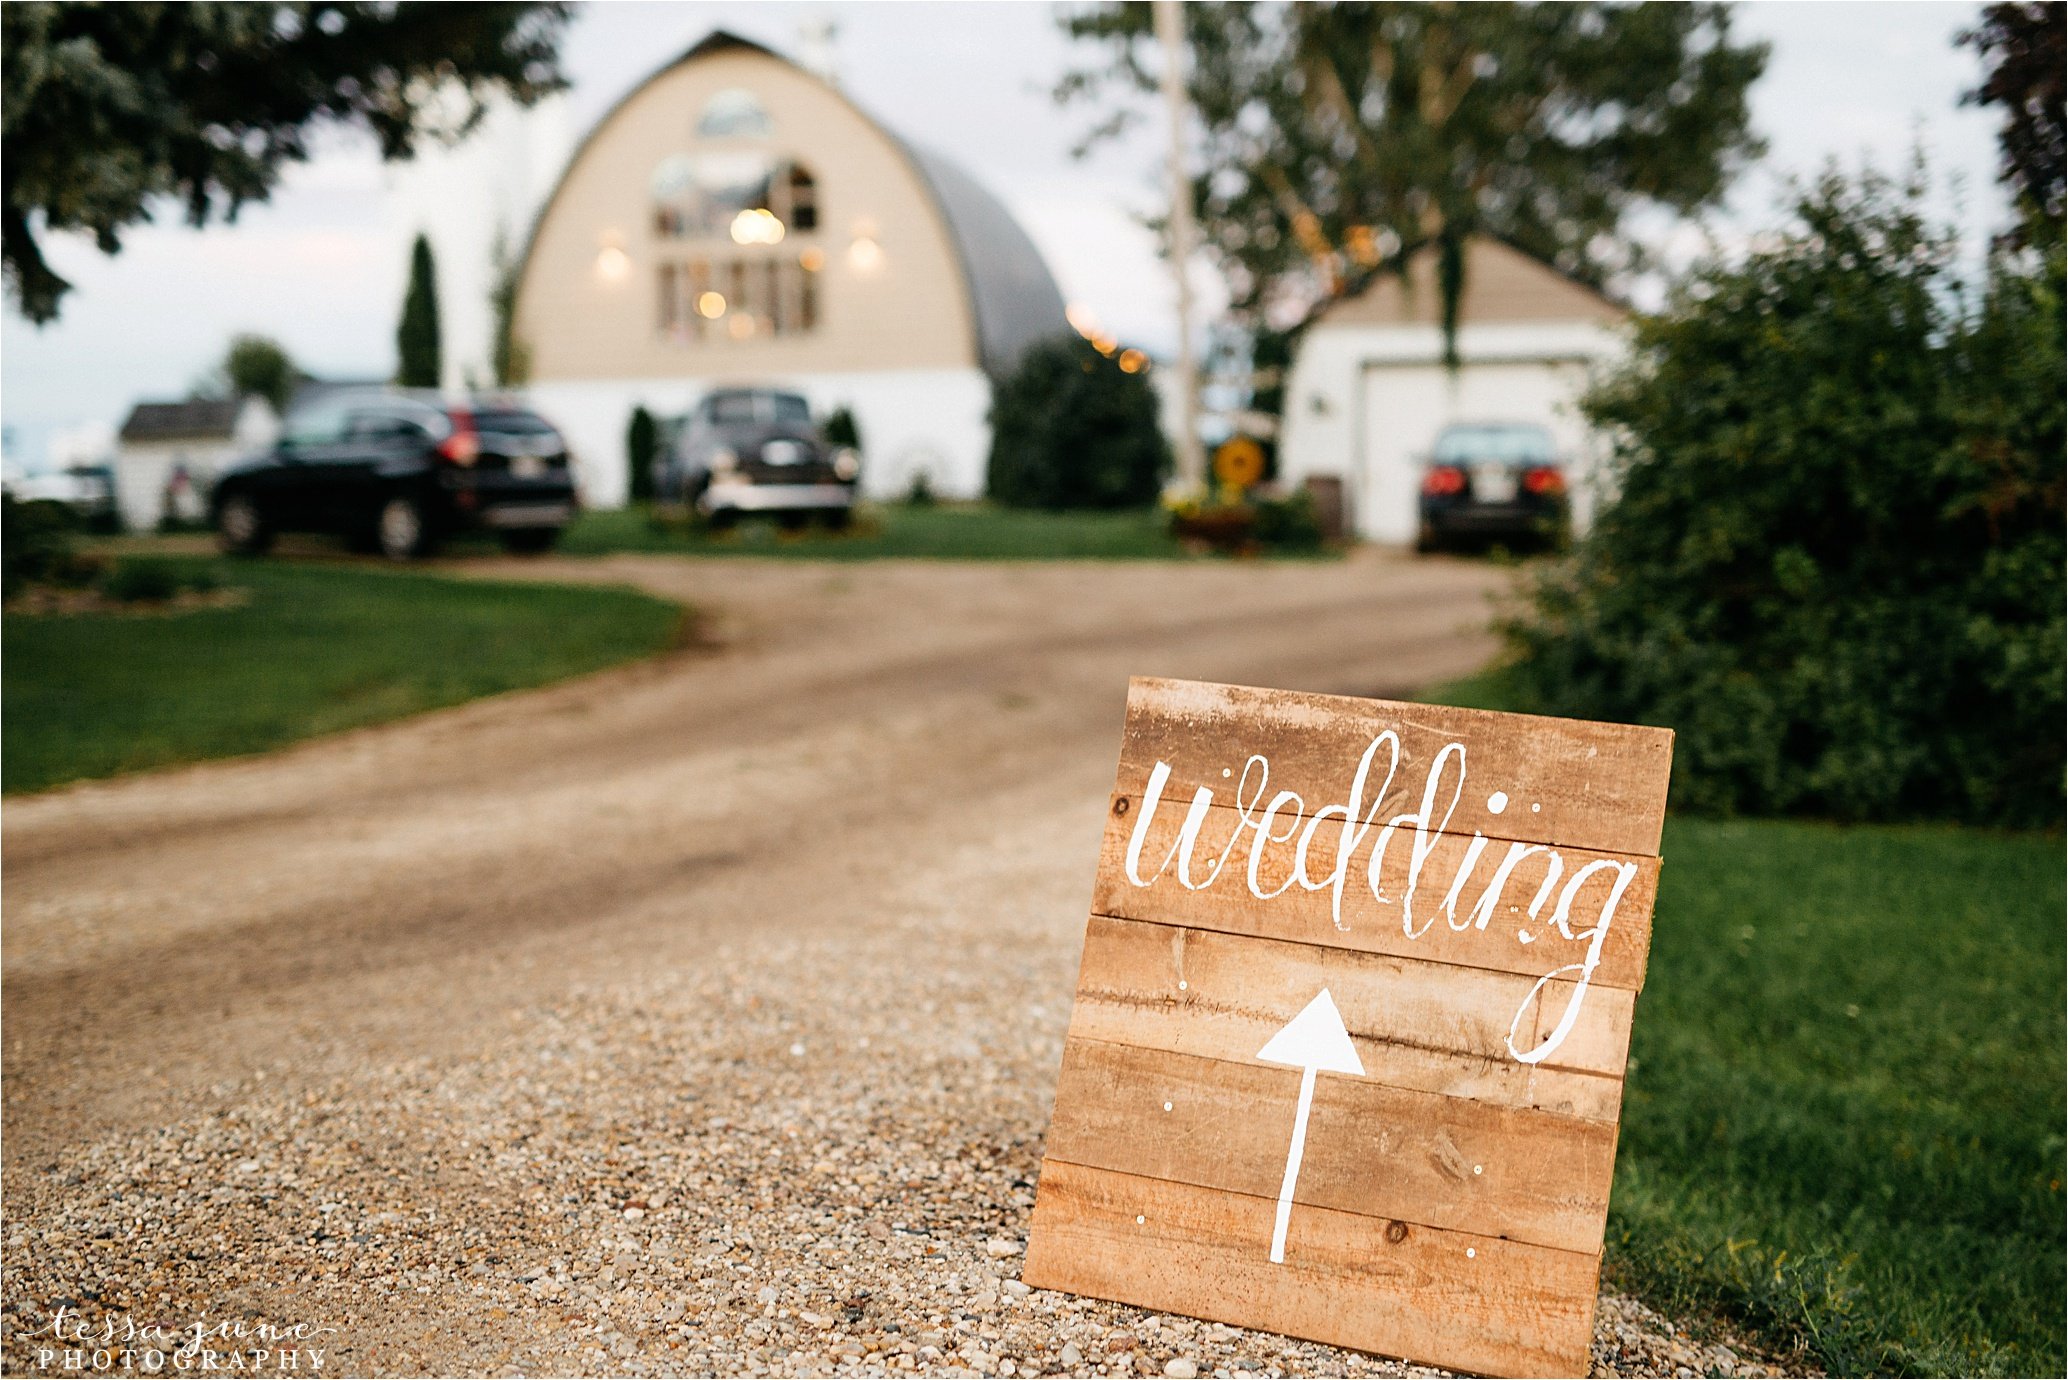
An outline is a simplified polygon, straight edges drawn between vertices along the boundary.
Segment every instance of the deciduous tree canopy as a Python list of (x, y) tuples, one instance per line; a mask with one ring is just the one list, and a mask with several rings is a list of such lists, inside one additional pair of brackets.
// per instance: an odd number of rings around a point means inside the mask
[(233, 397), (257, 396), (266, 399), (276, 412), (284, 414), (299, 379), (298, 370), (283, 347), (269, 337), (246, 334), (237, 336), (228, 348), (221, 370), (226, 390)]
[[(1195, 192), (1206, 244), (1231, 283), (1234, 311), (1252, 328), (1295, 329), (1321, 306), (1432, 243), (1442, 250), (1448, 320), (1462, 280), (1462, 243), (1473, 232), (1491, 232), (1589, 282), (1643, 264), (1642, 247), (1623, 232), (1630, 212), (1649, 205), (1687, 213), (1715, 201), (1739, 166), (1761, 150), (1750, 130), (1747, 91), (1767, 61), (1765, 45), (1733, 42), (1727, 7), (1719, 4), (1367, 4), (1263, 6), (1201, 3), (1184, 6), (1190, 61), (1189, 90), (1200, 124)], [(1066, 78), (1058, 97), (1097, 97), (1112, 84), (1149, 90), (1161, 63), (1151, 49), (1148, 4), (1108, 4), (1063, 20), (1070, 34), (1105, 45), (1109, 63)], [(1126, 123), (1125, 109), (1094, 130), (1093, 139)]]
[(176, 197), (194, 226), (268, 196), (286, 163), (307, 158), (312, 131), (328, 120), (369, 128), (386, 158), (408, 157), (421, 137), (457, 137), (480, 118), (486, 93), (499, 88), (526, 105), (564, 86), (557, 49), (570, 6), (563, 4), (326, 3), (162, 4), (13, 3), (0, 8), (0, 180), (5, 182), (0, 234), (7, 283), (21, 312), (37, 323), (53, 319), (70, 284), (46, 263), (40, 238), (50, 230), (83, 230), (107, 253), (119, 252), (123, 229), (150, 218), (154, 199)]

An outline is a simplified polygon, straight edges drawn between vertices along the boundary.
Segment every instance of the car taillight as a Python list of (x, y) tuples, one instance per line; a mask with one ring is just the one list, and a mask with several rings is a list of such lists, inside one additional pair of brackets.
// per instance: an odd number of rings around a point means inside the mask
[(1437, 466), (1431, 468), (1425, 476), (1422, 486), (1423, 495), (1439, 497), (1453, 496), (1466, 492), (1467, 482), (1464, 471), (1454, 466)]
[(1539, 466), (1527, 470), (1523, 477), (1523, 487), (1531, 494), (1545, 496), (1561, 494), (1565, 489), (1565, 482), (1562, 472), (1555, 467)]
[(456, 408), (450, 415), (454, 430), (451, 434), (437, 446), (437, 454), (448, 463), (463, 467), (474, 464), (480, 453), (480, 443), (471, 412)]

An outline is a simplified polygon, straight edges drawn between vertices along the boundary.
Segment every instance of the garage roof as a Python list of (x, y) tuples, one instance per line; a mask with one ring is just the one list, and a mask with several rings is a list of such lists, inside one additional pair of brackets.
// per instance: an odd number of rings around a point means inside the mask
[[(1477, 236), (1466, 242), (1464, 289), (1459, 308), (1459, 323), (1576, 322), (1612, 324), (1625, 319), (1627, 310), (1606, 295), (1534, 257), (1496, 238)], [(1440, 326), (1441, 298), (1436, 279), (1436, 254), (1422, 251), (1411, 259), (1405, 284), (1398, 275), (1383, 275), (1359, 295), (1335, 303), (1324, 312), (1322, 323), (1334, 326)]]

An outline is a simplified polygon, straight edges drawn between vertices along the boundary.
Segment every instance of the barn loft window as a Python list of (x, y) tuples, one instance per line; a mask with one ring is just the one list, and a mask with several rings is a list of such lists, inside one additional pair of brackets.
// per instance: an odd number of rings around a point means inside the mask
[(702, 138), (767, 138), (773, 133), (773, 123), (757, 96), (743, 88), (732, 88), (717, 92), (705, 106), (696, 124), (696, 134)]
[(662, 239), (739, 238), (732, 232), (742, 221), (765, 217), (780, 229), (770, 238), (771, 242), (789, 234), (815, 232), (820, 221), (815, 178), (804, 166), (755, 151), (673, 155), (659, 163), (650, 180), (655, 230)]
[(821, 222), (815, 177), (799, 163), (758, 151), (722, 150), (670, 156), (657, 166), (650, 180), (654, 231), (659, 242), (656, 270), (657, 330), (664, 340), (685, 344), (782, 336), (815, 329), (819, 318), (818, 276), (826, 256), (816, 241)]

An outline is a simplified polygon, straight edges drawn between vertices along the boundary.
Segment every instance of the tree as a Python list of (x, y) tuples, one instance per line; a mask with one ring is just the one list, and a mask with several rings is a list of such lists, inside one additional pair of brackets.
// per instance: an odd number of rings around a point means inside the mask
[(118, 253), (125, 228), (151, 219), (154, 199), (175, 196), (195, 227), (268, 197), (287, 163), (307, 159), (312, 131), (330, 122), (369, 128), (385, 158), (408, 158), (423, 138), (454, 140), (473, 128), (492, 89), (527, 105), (564, 86), (557, 49), (571, 7), (556, 3), (351, 3), (170, 4), (11, 3), (0, 8), (0, 177), (4, 184), (0, 245), (7, 284), (20, 311), (35, 323), (53, 319), (70, 284), (44, 261), (41, 237), (54, 230), (85, 231), (104, 253)]
[(277, 413), (284, 414), (300, 378), (299, 372), (283, 347), (268, 337), (244, 334), (233, 338), (221, 367), (222, 379), (231, 397), (257, 396), (265, 399)]
[(1741, 261), (1700, 266), (1660, 315), (1639, 320), (1631, 363), (1586, 399), (1588, 417), (1614, 441), (1618, 493), (1566, 566), (1539, 580), (1530, 610), (1510, 626), (1522, 702), (1546, 713), (1668, 725), (1678, 732), (1672, 784), (1680, 806), (1724, 812), (1808, 813), (1854, 819), (1935, 817), (2004, 824), (2060, 824), (2064, 743), (2063, 273), (2061, 256), (1998, 255), (1978, 293), (1958, 282), (1959, 246), (1919, 211), (1922, 186), (1830, 177), (1801, 194), (1789, 224)]
[(993, 435), (986, 482), (991, 498), (1011, 507), (1108, 509), (1146, 506), (1155, 500), (1170, 463), (1170, 449), (1160, 429), (1157, 398), (1144, 373), (1126, 371), (1089, 342), (1072, 333), (1028, 348), (1012, 374), (996, 386), (990, 417)]
[(427, 238), (419, 232), (412, 247), (410, 271), (397, 332), (398, 358), (397, 383), (404, 387), (433, 388), (440, 386), (442, 371), (442, 346), (436, 290), (435, 264)]
[(632, 410), (628, 424), (626, 437), (630, 498), (635, 502), (649, 500), (654, 497), (654, 473), (659, 433), (657, 420), (642, 404)]
[(490, 296), (493, 337), (491, 345), (491, 369), (497, 386), (505, 388), (520, 387), (529, 380), (531, 358), (529, 346), (516, 332), (515, 309), (521, 263), (509, 250), (506, 236), (499, 227), (493, 244), (491, 257), (493, 273)]
[[(1194, 193), (1206, 246), (1230, 283), (1233, 313), (1249, 328), (1297, 332), (1334, 298), (1353, 293), (1427, 246), (1439, 252), (1446, 338), (1453, 337), (1467, 237), (1492, 233), (1590, 283), (1643, 267), (1646, 255), (1624, 229), (1631, 212), (1649, 205), (1687, 214), (1716, 201), (1738, 168), (1763, 148), (1750, 131), (1747, 90), (1766, 65), (1765, 45), (1733, 43), (1725, 5), (1593, 4), (1186, 4), (1190, 100), (1200, 125)], [(1060, 100), (1103, 95), (1113, 85), (1151, 90), (1161, 61), (1151, 53), (1149, 5), (1109, 3), (1062, 19), (1069, 34), (1105, 46), (1108, 64), (1071, 73), (1056, 92)], [(1087, 145), (1124, 127), (1132, 115), (1125, 107), (1093, 130)]]
[(2002, 106), (2005, 120), (1999, 134), (2002, 163), (1999, 179), (2014, 190), (2024, 222), (2010, 237), (2017, 243), (2044, 236), (2059, 242), (2064, 218), (2064, 165), (2068, 165), (2068, 91), (2064, 91), (2064, 65), (2068, 65), (2068, 39), (2063, 36), (2068, 6), (2057, 3), (1996, 3), (1985, 7), (1980, 25), (1959, 35), (1961, 44), (1975, 48), (1990, 66), (1982, 86), (1965, 96), (1963, 103)]

